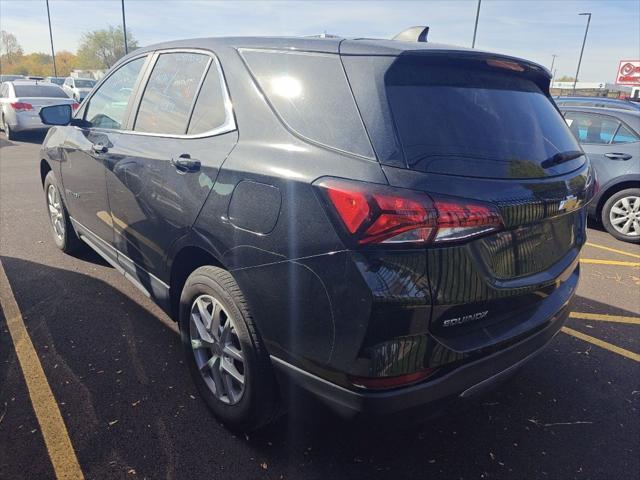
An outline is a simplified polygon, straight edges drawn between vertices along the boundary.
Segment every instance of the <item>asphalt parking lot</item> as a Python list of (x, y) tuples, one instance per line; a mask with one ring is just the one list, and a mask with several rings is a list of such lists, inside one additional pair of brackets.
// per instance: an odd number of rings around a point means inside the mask
[[(196, 392), (183, 361), (176, 325), (122, 276), (90, 251), (73, 258), (56, 249), (51, 237), (38, 170), (39, 135), (9, 143), (2, 134), (0, 144), (0, 297), (4, 311), (0, 315), (0, 479), (54, 479), (53, 462), (69, 466), (76, 462), (85, 478), (161, 478), (368, 479), (383, 478), (476, 479), (507, 478), (530, 479), (637, 479), (640, 474), (640, 247), (620, 242), (592, 227), (582, 261), (582, 281), (567, 327), (535, 361), (527, 364), (516, 378), (467, 408), (410, 429), (348, 423), (316, 407), (297, 408), (264, 431), (248, 436), (231, 434), (211, 416)], [(45, 444), (43, 429), (49, 428), (59, 408), (66, 429), (54, 444)], [(16, 332), (24, 325), (28, 334), (15, 343), (9, 333), (9, 323)], [(9, 282), (3, 288), (2, 270)]]

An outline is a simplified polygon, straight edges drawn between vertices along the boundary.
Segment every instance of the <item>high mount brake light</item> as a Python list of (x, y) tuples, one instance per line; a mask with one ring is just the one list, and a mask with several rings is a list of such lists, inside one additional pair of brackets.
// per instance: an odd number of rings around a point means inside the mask
[(10, 105), (13, 109), (17, 111), (32, 110), (33, 106), (29, 103), (25, 102), (13, 102), (15, 103), (10, 103)]
[(389, 244), (424, 244), (456, 241), (471, 238), (487, 232), (502, 228), (502, 220), (497, 210), (493, 205), (457, 197), (429, 195), (423, 192), (396, 188), (382, 185), (331, 178), (324, 178), (315, 184), (325, 195), (331, 208), (349, 235), (358, 245)]

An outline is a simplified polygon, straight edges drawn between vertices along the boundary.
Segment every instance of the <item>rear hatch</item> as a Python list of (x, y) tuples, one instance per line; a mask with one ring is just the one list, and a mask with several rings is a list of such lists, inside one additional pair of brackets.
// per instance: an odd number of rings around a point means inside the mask
[(378, 56), (350, 54), (346, 47), (341, 55), (352, 89), (378, 158), (391, 185), (425, 192), (433, 198), (458, 198), (461, 204), (479, 202), (493, 205), (503, 218), (500, 230), (469, 237), (462, 235), (426, 248), (427, 268), (433, 302), (429, 331), (452, 351), (470, 352), (513, 339), (544, 324), (566, 305), (576, 287), (578, 254), (585, 240), (586, 214), (584, 207), (592, 195), (594, 181), (589, 164), (548, 95), (549, 76), (541, 67), (520, 60), (478, 52), (430, 50)]

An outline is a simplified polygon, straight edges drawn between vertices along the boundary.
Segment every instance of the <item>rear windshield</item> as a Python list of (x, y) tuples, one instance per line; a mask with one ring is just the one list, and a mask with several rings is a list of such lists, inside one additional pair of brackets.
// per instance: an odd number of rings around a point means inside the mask
[(74, 81), (76, 89), (77, 88), (91, 88), (95, 85), (95, 81), (91, 80), (75, 79)]
[(14, 85), (16, 97), (36, 97), (59, 98), (68, 98), (68, 96), (60, 87), (53, 85)]
[[(542, 163), (560, 152), (576, 151), (580, 149), (554, 105), (534, 82), (512, 72), (494, 68), (471, 68), (467, 65), (453, 64), (449, 65), (410, 56), (396, 58), (386, 69), (380, 82), (379, 93), (385, 95), (390, 117), (394, 125), (401, 153), (408, 168), (426, 172), (485, 177), (518, 178), (544, 176), (555, 173), (568, 167), (575, 168), (585, 160), (568, 161), (573, 165), (555, 166), (553, 171), (545, 171)], [(367, 108), (362, 108), (363, 115), (367, 117)], [(365, 117), (365, 123), (374, 121)]]

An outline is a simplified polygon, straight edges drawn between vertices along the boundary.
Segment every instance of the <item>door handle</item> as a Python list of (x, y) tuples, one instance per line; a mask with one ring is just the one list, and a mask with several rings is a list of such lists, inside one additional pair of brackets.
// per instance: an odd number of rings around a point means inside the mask
[(182, 154), (176, 158), (172, 158), (170, 161), (173, 166), (179, 171), (184, 173), (187, 172), (194, 172), (199, 170), (201, 166), (201, 161), (194, 159), (193, 160), (189, 154)]
[(623, 153), (612, 152), (610, 153), (605, 153), (605, 156), (610, 159), (615, 160), (628, 160), (632, 158), (632, 155)]
[(100, 143), (95, 143), (97, 144), (92, 144), (91, 148), (94, 153), (99, 153), (97, 154), (106, 153), (108, 150), (108, 148), (104, 145)]

